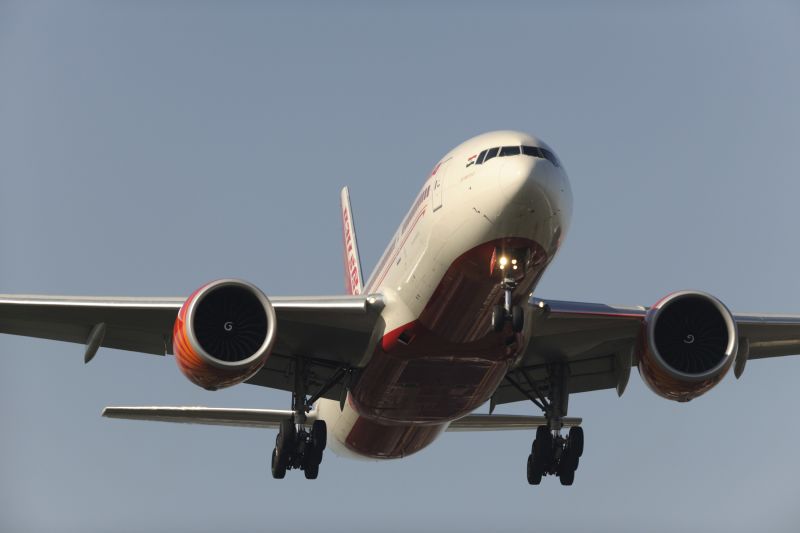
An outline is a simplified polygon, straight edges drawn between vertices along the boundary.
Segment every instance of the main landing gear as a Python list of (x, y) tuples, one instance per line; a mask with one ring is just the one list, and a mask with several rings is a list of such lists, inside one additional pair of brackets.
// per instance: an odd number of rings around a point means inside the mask
[(540, 484), (543, 476), (548, 474), (558, 476), (562, 485), (572, 485), (583, 449), (583, 429), (579, 427), (571, 427), (566, 438), (562, 437), (559, 432), (552, 432), (548, 426), (539, 426), (527, 460), (527, 479), (529, 484), (536, 485)]
[(312, 404), (328, 390), (340, 381), (345, 374), (344, 370), (337, 371), (329, 381), (311, 398), (307, 398), (306, 389), (307, 378), (305, 365), (301, 357), (296, 360), (295, 375), (295, 389), (292, 396), (293, 417), (284, 419), (281, 423), (271, 458), (271, 472), (274, 479), (284, 479), (287, 470), (294, 469), (299, 469), (304, 471), (306, 479), (316, 479), (318, 475), (320, 466), (327, 441), (327, 427), (324, 420), (315, 420), (308, 429), (306, 425), (307, 419), (306, 414), (310, 409)]
[(528, 456), (526, 472), (529, 484), (538, 485), (546, 475), (558, 476), (562, 485), (572, 485), (584, 447), (584, 433), (582, 427), (572, 426), (566, 436), (562, 436), (563, 420), (567, 413), (569, 396), (567, 385), (567, 367), (563, 364), (552, 364), (547, 367), (547, 381), (534, 381), (522, 370), (522, 374), (530, 388), (526, 389), (513, 378), (507, 375), (506, 379), (519, 391), (526, 396), (544, 412), (548, 424), (537, 427), (536, 434), (531, 446), (531, 452)]
[(283, 479), (288, 469), (300, 469), (304, 471), (306, 479), (313, 479), (317, 478), (327, 439), (327, 432), (326, 423), (321, 420), (314, 421), (309, 432), (302, 425), (298, 428), (291, 419), (286, 419), (281, 424), (279, 432), (276, 438), (276, 445), (272, 452), (271, 467), (272, 476), (276, 479)]

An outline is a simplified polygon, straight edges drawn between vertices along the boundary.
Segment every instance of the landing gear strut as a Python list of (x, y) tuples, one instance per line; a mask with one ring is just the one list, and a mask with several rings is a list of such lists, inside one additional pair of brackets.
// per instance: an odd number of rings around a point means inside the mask
[(493, 309), (491, 320), (494, 332), (502, 332), (506, 323), (510, 320), (512, 332), (517, 333), (522, 331), (524, 324), (524, 313), (522, 307), (512, 304), (512, 293), (517, 287), (520, 280), (524, 278), (530, 252), (523, 248), (507, 248), (497, 247), (492, 255), (490, 269), (491, 275), (500, 277), (500, 287), (503, 292), (503, 298)]
[[(526, 473), (529, 484), (536, 485), (540, 484), (543, 476), (550, 475), (558, 476), (562, 485), (572, 485), (584, 446), (584, 433), (581, 427), (575, 426), (570, 428), (566, 436), (562, 436), (563, 418), (567, 413), (569, 395), (566, 386), (566, 369), (564, 365), (551, 365), (548, 369), (548, 381), (547, 394), (542, 394), (534, 382), (528, 380), (533, 389), (533, 394), (526, 393), (533, 402), (543, 410), (547, 421), (547, 425), (537, 427), (536, 435), (531, 446), (531, 452), (528, 457)], [(523, 392), (522, 387), (513, 380), (511, 384)]]
[(524, 326), (524, 313), (521, 306), (512, 304), (512, 293), (518, 284), (513, 278), (504, 278), (501, 284), (504, 295), (503, 303), (495, 305), (493, 309), (491, 322), (494, 332), (501, 332), (505, 325), (506, 321), (510, 320), (513, 332), (517, 333), (521, 332)]
[(304, 365), (302, 359), (298, 359), (295, 371), (295, 391), (292, 398), (293, 417), (285, 419), (281, 422), (271, 460), (271, 471), (274, 479), (283, 479), (288, 469), (300, 469), (304, 471), (306, 479), (316, 479), (318, 475), (320, 466), (327, 441), (327, 429), (325, 421), (316, 419), (308, 430), (306, 426), (306, 413), (309, 409), (312, 402), (308, 402), (306, 396), (306, 378)]

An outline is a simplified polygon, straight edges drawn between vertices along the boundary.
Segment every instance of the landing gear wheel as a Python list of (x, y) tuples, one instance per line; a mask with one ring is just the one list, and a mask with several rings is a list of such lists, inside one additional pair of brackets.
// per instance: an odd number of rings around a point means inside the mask
[(567, 446), (573, 449), (576, 457), (581, 457), (583, 453), (584, 443), (584, 435), (583, 428), (579, 427), (572, 427), (569, 431), (567, 439)]
[(519, 333), (523, 330), (524, 322), (524, 313), (522, 307), (516, 305), (512, 307), (511, 317), (512, 329), (515, 333)]
[(561, 484), (565, 486), (571, 486), (574, 481), (575, 470), (570, 469), (570, 470), (560, 473), (559, 477)]
[(273, 448), (271, 462), (271, 472), (274, 479), (284, 479), (286, 472), (286, 463), (279, 458), (277, 448)]
[(279, 432), (276, 438), (276, 447), (279, 458), (284, 465), (288, 464), (288, 460), (296, 444), (296, 429), (292, 419), (285, 419), (281, 422)]
[(547, 426), (539, 426), (536, 433), (536, 437), (533, 442), (532, 447), (532, 463), (537, 471), (544, 473), (549, 470), (553, 459), (553, 438), (552, 434)]
[(311, 432), (311, 436), (313, 447), (321, 453), (326, 447), (327, 437), (327, 429), (326, 422), (322, 420), (316, 420), (312, 425)]
[[(319, 468), (319, 463), (312, 461), (305, 465), (304, 470), (304, 474), (306, 479), (312, 480), (318, 478)], [(322, 452), (316, 452), (321, 453)]]
[(529, 454), (527, 462), (527, 479), (529, 484), (534, 485), (540, 485), (542, 478), (542, 472), (535, 463), (533, 455)]
[(492, 328), (494, 332), (501, 332), (505, 324), (506, 315), (504, 306), (497, 303), (493, 308), (491, 320)]

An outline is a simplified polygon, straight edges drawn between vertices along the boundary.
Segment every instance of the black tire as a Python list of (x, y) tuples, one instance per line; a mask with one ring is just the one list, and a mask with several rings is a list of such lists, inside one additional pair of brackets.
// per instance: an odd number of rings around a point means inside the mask
[(584, 447), (584, 435), (583, 428), (579, 427), (572, 427), (569, 431), (567, 440), (568, 446), (572, 448), (575, 452), (576, 457), (581, 457), (583, 453)]
[(321, 463), (323, 455), (323, 450), (316, 447), (313, 442), (305, 449), (304, 460), (304, 467), (311, 465), (315, 465), (319, 466)]
[(315, 462), (310, 462), (309, 464), (305, 465), (304, 470), (304, 474), (306, 479), (317, 479), (319, 471), (319, 463)]
[(286, 472), (286, 463), (280, 460), (278, 453), (276, 448), (273, 448), (272, 454), (271, 465), (271, 472), (274, 479), (284, 479)]
[(512, 312), (511, 316), (512, 330), (516, 333), (522, 332), (524, 325), (524, 312), (521, 306), (512, 306)]
[(537, 429), (537, 436), (533, 443), (532, 449), (533, 453), (533, 463), (538, 471), (545, 472), (549, 471), (553, 460), (553, 437), (547, 426), (539, 426)]
[(552, 442), (552, 434), (550, 431), (548, 426), (538, 426), (536, 430), (536, 435), (535, 439), (539, 441), (548, 439)]
[(495, 332), (500, 332), (503, 330), (505, 323), (505, 309), (503, 305), (498, 304), (493, 307), (492, 315), (491, 320), (492, 330)]
[(560, 477), (563, 473), (575, 472), (579, 462), (579, 457), (576, 455), (575, 450), (567, 446), (561, 456), (558, 467), (558, 473)]
[(288, 460), (295, 446), (296, 436), (296, 429), (292, 419), (286, 419), (281, 422), (279, 432), (276, 441), (277, 452), (283, 464), (288, 464)]
[(566, 486), (570, 486), (574, 483), (575, 470), (570, 469), (564, 472), (560, 473), (559, 478), (562, 485)]
[(534, 460), (533, 455), (529, 454), (527, 462), (527, 480), (529, 484), (534, 485), (540, 485), (542, 478), (542, 472), (537, 467)]
[(312, 424), (311, 433), (312, 442), (315, 449), (319, 451), (320, 455), (322, 451), (326, 448), (327, 438), (327, 426), (325, 421), (321, 420), (317, 420)]

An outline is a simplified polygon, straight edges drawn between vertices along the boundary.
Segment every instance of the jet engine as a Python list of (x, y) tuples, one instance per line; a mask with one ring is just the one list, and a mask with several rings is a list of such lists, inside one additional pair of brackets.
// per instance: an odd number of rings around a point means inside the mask
[(181, 308), (173, 328), (173, 350), (180, 370), (190, 381), (208, 390), (214, 390), (241, 383), (254, 375), (265, 363), (272, 349), (276, 335), (276, 315), (268, 298), (254, 285), (240, 280), (224, 279), (212, 282), (202, 287), (190, 296)]
[(738, 350), (738, 334), (735, 320), (729, 310), (713, 296), (700, 292), (683, 291), (670, 294), (651, 308), (646, 316), (638, 360), (638, 369), (645, 383), (656, 393), (665, 398), (682, 402), (688, 401), (703, 394), (719, 383), (731, 366)]

